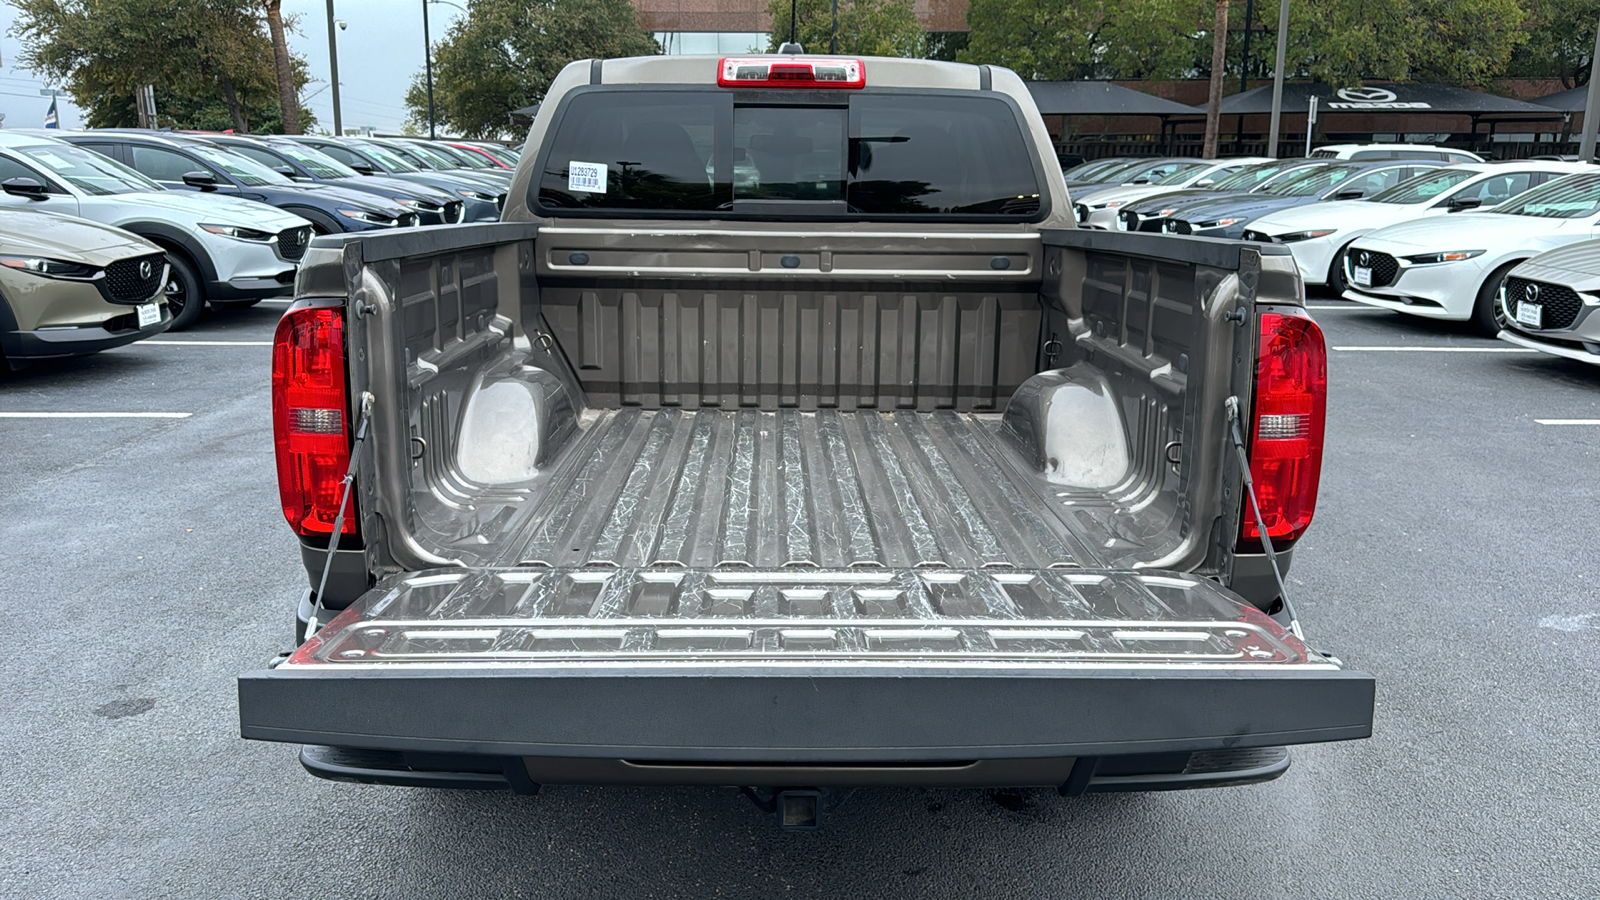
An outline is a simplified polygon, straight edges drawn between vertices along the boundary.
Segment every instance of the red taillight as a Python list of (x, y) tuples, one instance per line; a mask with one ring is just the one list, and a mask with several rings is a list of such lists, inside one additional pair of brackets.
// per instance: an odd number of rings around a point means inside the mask
[[(1325, 425), (1327, 373), (1327, 353), (1321, 330), (1304, 311), (1261, 313), (1250, 449), (1251, 473), (1260, 510), (1274, 549), (1283, 549), (1299, 538), (1312, 521), (1319, 484)], [(1244, 502), (1239, 549), (1243, 552), (1262, 552), (1261, 530), (1247, 497)]]
[[(272, 375), (273, 422), (280, 497), (287, 523), (301, 536), (331, 536), (342, 498), (344, 478), (350, 463), (350, 428), (344, 352), (343, 313), (338, 307), (294, 308), (278, 324), (273, 344)], [(341, 534), (358, 533), (352, 498)]]
[(858, 59), (821, 58), (812, 60), (790, 57), (748, 57), (744, 58), (723, 58), (719, 60), (718, 83), (719, 87), (749, 87), (822, 89), (831, 88), (857, 89), (865, 87), (864, 62)]

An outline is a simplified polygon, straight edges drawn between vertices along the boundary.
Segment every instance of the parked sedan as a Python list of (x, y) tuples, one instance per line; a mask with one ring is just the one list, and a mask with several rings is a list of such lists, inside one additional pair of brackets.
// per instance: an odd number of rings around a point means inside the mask
[(1600, 241), (1585, 241), (1537, 256), (1515, 267), (1508, 273), (1499, 297), (1507, 327), (1498, 334), (1502, 340), (1546, 353), (1600, 366)]
[(61, 139), (111, 157), (172, 190), (189, 190), (262, 202), (294, 214), (311, 222), (316, 232), (326, 234), (414, 226), (419, 223), (415, 211), (366, 193), (296, 182), (256, 162), (203, 140), (185, 136), (111, 131), (64, 133)]
[(1079, 226), (1102, 230), (1110, 230), (1117, 227), (1119, 209), (1129, 203), (1154, 195), (1190, 187), (1206, 188), (1248, 166), (1270, 161), (1259, 157), (1196, 162), (1176, 169), (1166, 175), (1144, 184), (1107, 186), (1099, 189), (1080, 190), (1075, 198), (1074, 209)]
[[(1110, 170), (1100, 176), (1101, 180), (1094, 182), (1093, 188), (1098, 189), (1104, 186), (1149, 184), (1178, 170), (1205, 161), (1195, 158), (1143, 158), (1125, 166)], [(1079, 193), (1090, 187), (1080, 182), (1068, 181), (1067, 186), (1075, 199)]]
[(163, 289), (167, 281), (167, 262), (161, 248), (129, 232), (78, 218), (43, 212), (0, 210), (0, 368), (19, 369), (32, 360), (88, 354), (121, 346), (165, 331), (171, 324)]
[(1483, 163), (1455, 165), (1422, 174), (1366, 199), (1317, 203), (1273, 213), (1256, 220), (1243, 234), (1245, 240), (1287, 244), (1306, 284), (1327, 285), (1336, 291), (1344, 291), (1343, 256), (1353, 240), (1378, 228), (1422, 218), (1496, 206), (1530, 189), (1569, 174), (1592, 168), (1578, 163), (1524, 161), (1513, 163)]
[(247, 137), (234, 135), (207, 135), (207, 140), (268, 167), (296, 181), (311, 182), (374, 194), (414, 211), (423, 225), (454, 224), (461, 222), (464, 215), (464, 201), (455, 195), (438, 189), (388, 176), (365, 176), (318, 150), (284, 138)]
[(425, 171), (385, 147), (367, 140), (351, 138), (333, 138), (299, 135), (288, 139), (314, 148), (345, 164), (363, 175), (385, 175), (444, 190), (462, 198), (465, 204), (464, 221), (497, 221), (505, 193), (494, 194), (477, 181), (455, 177), (449, 173)]
[(1238, 197), (1225, 197), (1194, 203), (1176, 212), (1162, 225), (1166, 233), (1239, 239), (1253, 219), (1278, 211), (1321, 201), (1356, 199), (1377, 193), (1424, 171), (1440, 167), (1438, 162), (1392, 161), (1376, 162), (1339, 162), (1308, 170), (1297, 178), (1287, 179), (1260, 192)]
[(1119, 212), (1117, 227), (1121, 230), (1162, 232), (1165, 221), (1187, 205), (1228, 195), (1237, 196), (1260, 192), (1272, 185), (1301, 175), (1306, 168), (1328, 165), (1327, 161), (1296, 158), (1262, 163), (1247, 167), (1205, 188), (1195, 187), (1158, 194), (1126, 204)]
[(1491, 211), (1424, 219), (1378, 229), (1356, 240), (1346, 254), (1346, 298), (1377, 307), (1437, 319), (1471, 321), (1482, 334), (1493, 336), (1507, 326), (1504, 305), (1496, 301), (1503, 282), (1514, 268), (1536, 255), (1600, 236), (1600, 171), (1567, 176), (1531, 190)]
[(0, 130), (0, 205), (77, 216), (125, 229), (164, 249), (170, 266), (166, 294), (173, 330), (180, 330), (197, 319), (208, 302), (215, 306), (244, 306), (287, 291), (312, 234), (309, 221), (262, 203), (237, 198), (164, 190), (159, 184), (99, 153), (45, 136)]

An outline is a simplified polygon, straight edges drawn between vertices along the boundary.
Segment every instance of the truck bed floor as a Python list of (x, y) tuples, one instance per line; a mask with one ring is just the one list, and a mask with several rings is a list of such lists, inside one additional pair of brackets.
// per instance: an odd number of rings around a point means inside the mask
[(1020, 457), (998, 436), (999, 416), (955, 412), (623, 409), (603, 411), (555, 461), (544, 489), (502, 557), (500, 564), (722, 567), (849, 566), (982, 568), (990, 565), (1035, 568), (1099, 565), (1088, 547), (1068, 530), (1047, 483), (1022, 469)]

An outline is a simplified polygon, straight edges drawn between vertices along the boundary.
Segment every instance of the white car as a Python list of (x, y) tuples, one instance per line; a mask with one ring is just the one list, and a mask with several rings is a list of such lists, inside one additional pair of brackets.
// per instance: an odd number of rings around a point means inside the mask
[(1127, 204), (1152, 196), (1193, 187), (1204, 188), (1248, 166), (1274, 161), (1263, 157), (1246, 157), (1190, 163), (1148, 183), (1119, 185), (1079, 192), (1080, 198), (1074, 207), (1078, 224), (1082, 227), (1104, 230), (1118, 229), (1118, 211)]
[(1309, 285), (1327, 285), (1336, 291), (1345, 290), (1342, 255), (1354, 240), (1378, 228), (1427, 217), (1493, 207), (1546, 182), (1591, 168), (1585, 164), (1543, 161), (1522, 161), (1514, 163), (1486, 163), (1460, 164), (1423, 173), (1366, 199), (1324, 202), (1271, 213), (1253, 222), (1243, 235), (1245, 240), (1288, 245), (1304, 281)]
[(139, 173), (93, 151), (47, 137), (0, 131), (0, 206), (73, 215), (127, 230), (163, 248), (170, 266), (166, 295), (175, 331), (195, 322), (208, 301), (217, 306), (247, 305), (288, 290), (312, 233), (310, 221), (255, 201), (165, 189)]
[(1481, 332), (1492, 337), (1504, 328), (1505, 312), (1497, 297), (1506, 275), (1518, 264), (1541, 253), (1600, 236), (1600, 170), (1573, 174), (1533, 189), (1491, 211), (1428, 218), (1379, 229), (1357, 239), (1345, 254), (1346, 298), (1365, 304), (1431, 318), (1472, 321)]
[(1593, 365), (1600, 365), (1600, 240), (1575, 244), (1533, 258), (1512, 270), (1506, 279), (1500, 300), (1507, 318), (1507, 328), (1499, 334), (1500, 339), (1527, 348)]
[(1369, 144), (1351, 144), (1329, 145), (1317, 148), (1310, 153), (1311, 158), (1359, 160), (1402, 159), (1421, 159), (1441, 161), (1448, 163), (1483, 162), (1483, 157), (1468, 151), (1422, 144), (1373, 143)]

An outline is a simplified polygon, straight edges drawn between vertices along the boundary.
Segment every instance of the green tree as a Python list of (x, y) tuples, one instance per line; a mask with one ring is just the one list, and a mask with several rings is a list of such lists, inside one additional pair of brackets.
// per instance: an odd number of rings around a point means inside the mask
[(973, 0), (968, 12), (969, 46), (957, 56), (964, 62), (1003, 64), (1029, 79), (1064, 80), (1119, 78), (1175, 78), (1196, 75), (1197, 62), (1209, 56), (1211, 23), (1216, 6), (1207, 0), (1148, 0), (1136, 4), (1121, 0)]
[[(160, 124), (181, 128), (212, 128), (220, 125), (242, 131), (281, 121), (272, 48), (259, 0), (11, 0), (19, 12), (11, 33), (22, 40), (21, 65), (62, 84), (86, 112), (90, 126), (134, 125), (134, 92), (142, 85), (155, 85)], [(306, 82), (303, 60), (291, 61), (297, 89)]]
[(1600, 0), (1527, 0), (1526, 41), (1507, 67), (1507, 74), (1524, 77), (1557, 77), (1569, 88), (1586, 83), (1590, 79), (1597, 24), (1600, 24)]
[[(445, 131), (470, 137), (494, 137), (508, 133), (509, 111), (540, 102), (554, 77), (572, 60), (659, 54), (660, 46), (641, 28), (634, 5), (625, 0), (469, 0), (467, 15), (458, 19), (434, 48), (434, 87), (436, 120)], [(423, 73), (416, 74), (406, 95), (412, 125), (426, 134), (428, 102)]]
[(1358, 84), (1363, 79), (1434, 81), (1477, 88), (1503, 72), (1522, 35), (1524, 14), (1520, 0), (1322, 0), (1314, 3), (1296, 3), (1291, 8), (1289, 66), (1314, 79), (1339, 86)]
[[(840, 0), (838, 7), (837, 52), (844, 55), (922, 58), (927, 55), (927, 37), (916, 16), (912, 0)], [(829, 53), (834, 31), (833, 0), (798, 0), (794, 10), (796, 17), (795, 38), (808, 53)], [(773, 53), (790, 38), (791, 0), (769, 0), (768, 11), (774, 24), (768, 50)]]

